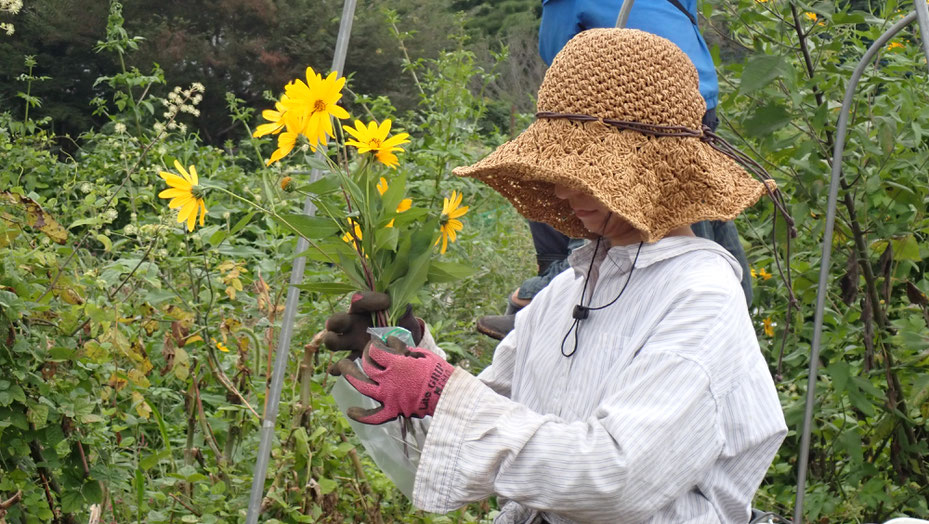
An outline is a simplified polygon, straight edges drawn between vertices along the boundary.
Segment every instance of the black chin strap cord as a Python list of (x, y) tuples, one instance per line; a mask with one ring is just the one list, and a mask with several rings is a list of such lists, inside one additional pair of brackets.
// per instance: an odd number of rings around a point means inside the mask
[[(571, 357), (578, 350), (580, 321), (588, 318), (589, 312), (604, 309), (616, 303), (622, 295), (629, 284), (644, 242), (640, 242), (626, 280), (623, 286), (615, 298), (609, 302), (600, 306), (593, 307), (591, 306), (583, 306), (583, 302), (596, 256), (599, 250), (600, 244), (602, 237), (598, 237), (596, 246), (585, 279), (579, 304), (575, 305), (572, 315), (574, 321), (562, 340), (561, 347), (561, 354), (565, 357)], [(565, 344), (572, 331), (574, 332), (574, 348), (569, 352), (565, 352)]]

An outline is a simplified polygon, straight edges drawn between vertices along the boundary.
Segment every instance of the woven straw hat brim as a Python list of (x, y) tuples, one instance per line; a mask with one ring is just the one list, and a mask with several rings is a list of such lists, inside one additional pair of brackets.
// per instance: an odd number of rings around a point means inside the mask
[(731, 220), (766, 192), (765, 185), (753, 178), (732, 160), (697, 138), (655, 137), (628, 130), (619, 130), (598, 122), (577, 122), (559, 119), (539, 119), (515, 139), (502, 145), (475, 165), (453, 169), (454, 174), (479, 179), (503, 195), (528, 219), (548, 223), (569, 237), (580, 238), (596, 236), (585, 228), (566, 201), (554, 197), (553, 186), (557, 184), (589, 194), (641, 232), (646, 243), (656, 242), (677, 227), (705, 220)]

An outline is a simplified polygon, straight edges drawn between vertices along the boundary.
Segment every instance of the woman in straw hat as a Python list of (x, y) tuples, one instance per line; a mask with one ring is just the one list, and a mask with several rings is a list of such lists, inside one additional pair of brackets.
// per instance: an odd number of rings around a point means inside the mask
[[(697, 15), (697, 0), (636, 0), (633, 4), (625, 27), (643, 30), (669, 39), (684, 51), (697, 69), (700, 92), (707, 106), (701, 122), (714, 130), (718, 124), (716, 109), (718, 101), (718, 79), (713, 59), (698, 26)], [(545, 223), (530, 221), (529, 225), (538, 264), (537, 275), (524, 280), (507, 299), (504, 314), (478, 317), (476, 324), (477, 331), (499, 340), (514, 327), (515, 320), (514, 313), (523, 307), (558, 274), (569, 266), (567, 258), (571, 251), (584, 243), (582, 239), (571, 239)], [(614, 27), (624, 0), (544, 0), (542, 7), (541, 20), (538, 34), (540, 55), (546, 64), (551, 65), (553, 58), (572, 37), (584, 29)], [(697, 236), (716, 241), (734, 256), (742, 268), (742, 286), (749, 309), (752, 302), (752, 282), (747, 259), (737, 230), (733, 221), (699, 221), (690, 227)]]
[(436, 356), (439, 350), (408, 348), (395, 338), (368, 343), (361, 361), (364, 374), (347, 358), (335, 367), (361, 393), (383, 404), (373, 409), (351, 408), (349, 417), (368, 425), (400, 418), (433, 416), (422, 445), (412, 496), (416, 507), (439, 513), (497, 494), (501, 510), (496, 523), (630, 522), (671, 523), (748, 522), (751, 500), (787, 431), (774, 385), (759, 348), (740, 286), (740, 268), (731, 255), (712, 241), (694, 237), (688, 225), (699, 220), (730, 220), (774, 187), (754, 180), (727, 155), (739, 157), (699, 125), (705, 109), (694, 68), (682, 51), (666, 39), (634, 29), (593, 29), (575, 36), (555, 58), (539, 90), (537, 120), (523, 133), (473, 166), (456, 169), (455, 174), (478, 178), (506, 196), (525, 217), (548, 223), (570, 236), (594, 240), (571, 255), (571, 265), (517, 315), (515, 328), (497, 347), (492, 364), (476, 377)]

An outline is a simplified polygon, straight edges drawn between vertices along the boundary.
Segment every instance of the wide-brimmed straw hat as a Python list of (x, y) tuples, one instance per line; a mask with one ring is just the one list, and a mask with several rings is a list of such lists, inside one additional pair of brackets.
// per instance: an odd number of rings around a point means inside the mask
[(480, 179), (508, 198), (522, 215), (532, 220), (546, 222), (571, 237), (592, 237), (566, 202), (555, 197), (552, 189), (555, 184), (588, 193), (641, 232), (646, 242), (656, 242), (676, 227), (704, 220), (731, 220), (775, 185), (767, 188), (711, 143), (722, 140), (701, 127), (706, 105), (698, 89), (698, 73), (684, 52), (668, 40), (646, 32), (628, 29), (592, 29), (578, 34), (557, 54), (538, 91), (537, 120), (515, 139), (504, 144), (473, 166), (455, 168), (454, 174)]

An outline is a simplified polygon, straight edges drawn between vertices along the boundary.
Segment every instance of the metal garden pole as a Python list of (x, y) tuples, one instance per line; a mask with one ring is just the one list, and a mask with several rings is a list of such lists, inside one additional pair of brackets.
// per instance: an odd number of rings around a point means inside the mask
[(632, 8), (635, 0), (624, 0), (618, 15), (615, 27), (620, 28), (625, 28)]
[(917, 20), (919, 25), (923, 51), (927, 58), (927, 63), (929, 63), (929, 4), (926, 2), (915, 1), (914, 3)]
[(829, 275), (832, 242), (839, 184), (849, 115), (858, 81), (876, 54), (888, 41), (919, 16), (924, 48), (929, 61), (929, 15), (925, 2), (916, 0), (916, 12), (911, 13), (892, 26), (871, 45), (855, 69), (850, 79), (839, 116), (835, 141), (823, 244), (814, 321), (814, 329), (810, 357), (808, 387), (801, 443), (794, 522), (798, 524), (802, 524), (806, 477), (808, 466), (811, 429), (817, 377), (826, 291)]
[[(274, 431), (280, 400), (284, 377), (287, 366), (294, 321), (298, 305), (299, 289), (295, 286), (302, 282), (305, 268), (305, 257), (299, 257), (294, 260), (276, 353), (271, 383), (261, 427), (260, 443), (253, 474), (246, 524), (255, 524), (258, 518), (264, 493), (264, 486), (271, 448), (274, 437)], [(356, 0), (345, 0), (333, 58), (331, 70), (342, 74), (356, 4)], [(309, 197), (304, 202), (304, 214), (315, 215), (316, 208)], [(309, 243), (301, 236), (297, 241), (296, 253), (302, 253), (308, 249)], [(320, 178), (320, 170), (312, 169), (310, 179), (314, 181)]]

